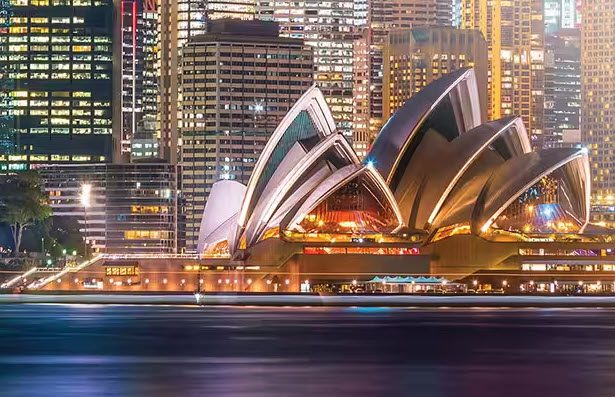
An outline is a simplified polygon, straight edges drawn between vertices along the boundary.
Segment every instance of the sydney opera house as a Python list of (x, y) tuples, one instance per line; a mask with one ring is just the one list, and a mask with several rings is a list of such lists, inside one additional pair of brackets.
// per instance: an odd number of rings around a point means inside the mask
[(612, 234), (589, 224), (590, 171), (586, 149), (566, 148), (533, 151), (531, 141), (520, 117), (512, 116), (489, 122), (482, 119), (475, 75), (470, 68), (447, 74), (412, 97), (382, 128), (365, 159), (360, 160), (344, 136), (337, 132), (331, 113), (318, 87), (309, 89), (282, 120), (260, 156), (247, 186), (228, 179), (214, 184), (203, 215), (198, 244), (199, 259), (153, 264), (139, 263), (141, 288), (160, 289), (187, 288), (198, 279), (203, 289), (229, 289), (255, 291), (279, 290), (299, 291), (304, 284), (364, 282), (378, 276), (439, 275), (455, 281), (482, 272), (531, 272), (545, 274), (552, 272), (615, 272), (615, 257), (610, 249)]
[[(361, 254), (362, 268), (390, 266), (403, 273), (413, 273), (407, 267), (417, 266), (419, 271), (465, 273), (498, 264), (498, 243), (564, 240), (582, 235), (588, 226), (589, 213), (590, 173), (586, 150), (568, 148), (533, 151), (529, 137), (520, 118), (513, 116), (490, 122), (482, 120), (475, 76), (470, 68), (450, 74), (432, 83), (406, 103), (383, 127), (365, 159), (360, 161), (345, 138), (335, 131), (334, 122), (320, 91), (315, 87), (306, 92), (280, 124), (260, 157), (247, 187), (226, 179), (215, 184), (204, 212), (198, 249), (206, 255), (222, 256), (248, 263), (261, 263), (273, 260), (271, 253), (285, 253), (292, 261), (279, 261), (276, 266), (295, 265), (307, 271), (325, 263), (332, 272), (339, 268), (352, 272), (338, 257), (333, 262), (322, 258), (327, 255)], [(424, 253), (435, 253), (427, 262), (407, 257)], [(458, 236), (467, 236), (452, 246), (444, 241)], [(470, 251), (491, 251), (473, 255)]]

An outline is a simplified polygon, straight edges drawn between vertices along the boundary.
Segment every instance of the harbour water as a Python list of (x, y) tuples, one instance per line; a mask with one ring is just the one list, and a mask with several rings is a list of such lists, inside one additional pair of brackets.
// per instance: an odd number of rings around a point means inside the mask
[(0, 396), (271, 396), (615, 396), (615, 309), (552, 309), (456, 308), (414, 309), (394, 308), (286, 308), (45, 304), (0, 304)]

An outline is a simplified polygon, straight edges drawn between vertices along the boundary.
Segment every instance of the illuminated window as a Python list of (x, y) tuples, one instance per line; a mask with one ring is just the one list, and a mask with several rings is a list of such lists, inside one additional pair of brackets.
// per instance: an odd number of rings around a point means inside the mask
[(94, 128), (93, 130), (94, 134), (111, 134), (112, 132), (110, 128)]
[(50, 131), (46, 128), (31, 128), (30, 131), (30, 133), (35, 134), (46, 134)]
[(91, 50), (91, 46), (87, 45), (73, 45), (72, 47), (72, 51), (75, 52), (90, 52)]
[(168, 213), (168, 208), (163, 206), (142, 206), (134, 205), (132, 206), (131, 207), (131, 213), (144, 214), (151, 214)]
[(70, 124), (70, 120), (67, 118), (53, 118), (53, 116), (50, 120), (50, 124), (55, 125), (68, 125)]
[(52, 65), (52, 69), (55, 70), (70, 70), (70, 65), (66, 63), (55, 63), (53, 64)]
[(73, 128), (73, 134), (91, 134), (91, 129), (89, 128)]
[(24, 26), (24, 27), (19, 26), (17, 27), (14, 26), (9, 28), (9, 33), (14, 34), (25, 34), (28, 32), (28, 28)]
[(162, 231), (148, 230), (131, 230), (124, 232), (124, 238), (128, 240), (132, 240), (147, 239), (151, 240), (155, 239), (158, 240), (163, 238), (167, 238), (167, 232)]
[(9, 52), (24, 52), (28, 51), (28, 46), (26, 45), (9, 45)]

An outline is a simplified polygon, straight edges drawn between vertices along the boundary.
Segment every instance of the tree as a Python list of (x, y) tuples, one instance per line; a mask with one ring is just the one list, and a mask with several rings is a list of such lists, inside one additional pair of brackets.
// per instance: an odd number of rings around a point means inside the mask
[(19, 251), (24, 230), (35, 224), (44, 220), (51, 216), (52, 212), (48, 203), (48, 199), (43, 190), (42, 181), (38, 173), (34, 171), (27, 171), (22, 173), (9, 175), (4, 176), (0, 182), (0, 222), (6, 223), (10, 228), (13, 239), (16, 256)]

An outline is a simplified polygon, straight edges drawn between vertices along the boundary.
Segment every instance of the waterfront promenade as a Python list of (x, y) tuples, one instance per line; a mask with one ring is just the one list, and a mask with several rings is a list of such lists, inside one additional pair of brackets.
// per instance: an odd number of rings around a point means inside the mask
[(194, 305), (215, 306), (285, 306), (294, 307), (315, 306), (380, 307), (615, 307), (615, 296), (549, 296), (527, 295), (520, 296), (512, 295), (453, 295), (435, 296), (413, 295), (366, 295), (350, 294), (342, 295), (292, 294), (156, 294), (149, 295), (141, 294), (63, 294), (59, 295), (45, 294), (0, 294), (0, 304), (39, 303), (92, 304)]

